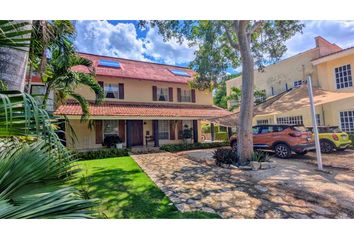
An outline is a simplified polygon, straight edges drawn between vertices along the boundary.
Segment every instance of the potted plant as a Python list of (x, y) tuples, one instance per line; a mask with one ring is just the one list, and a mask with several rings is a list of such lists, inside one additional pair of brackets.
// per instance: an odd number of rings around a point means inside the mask
[(119, 136), (115, 135), (111, 135), (104, 138), (104, 140), (103, 145), (109, 148), (115, 147), (119, 149), (122, 149), (123, 147), (122, 142)]

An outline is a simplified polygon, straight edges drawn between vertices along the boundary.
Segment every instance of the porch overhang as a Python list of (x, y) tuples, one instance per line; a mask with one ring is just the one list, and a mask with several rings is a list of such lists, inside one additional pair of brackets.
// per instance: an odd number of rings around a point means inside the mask
[[(130, 119), (163, 120), (204, 120), (215, 116), (220, 117), (225, 116), (230, 114), (230, 112), (218, 107), (210, 105), (183, 104), (163, 103), (150, 103), (128, 102), (105, 102), (105, 103), (98, 105), (91, 103), (89, 107), (90, 115), (90, 119), (95, 119), (100, 120), (107, 119)], [(55, 116), (65, 115), (70, 119), (81, 119), (82, 111), (80, 105), (70, 100), (69, 102), (58, 107), (58, 108), (54, 113)]]
[[(253, 116), (262, 116), (267, 117), (299, 109), (309, 108), (310, 104), (308, 94), (307, 84), (305, 84), (299, 88), (292, 89), (269, 99), (265, 102), (255, 106)], [(313, 88), (314, 100), (314, 105), (318, 106), (354, 97), (354, 92), (338, 92), (328, 91), (318, 88)], [(235, 112), (235, 113), (225, 116), (214, 118), (208, 120), (223, 126), (232, 127), (236, 126), (239, 116), (239, 112)]]

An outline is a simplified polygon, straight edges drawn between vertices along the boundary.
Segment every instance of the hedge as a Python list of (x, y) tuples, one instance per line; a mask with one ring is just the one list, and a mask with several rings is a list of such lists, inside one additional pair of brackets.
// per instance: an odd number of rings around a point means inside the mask
[(216, 132), (215, 135), (215, 140), (227, 141), (229, 140), (228, 133), (226, 132)]
[(102, 148), (104, 149), (95, 150), (84, 152), (79, 152), (75, 153), (76, 158), (79, 160), (87, 160), (98, 159), (114, 157), (118, 157), (129, 156), (128, 151), (127, 149), (107, 148)]
[(171, 152), (186, 151), (186, 150), (203, 149), (220, 147), (229, 146), (229, 143), (227, 142), (213, 142), (211, 143), (201, 143), (183, 144), (167, 144), (160, 147), (160, 150)]
[(354, 149), (354, 134), (349, 134), (349, 137), (352, 142), (352, 149)]

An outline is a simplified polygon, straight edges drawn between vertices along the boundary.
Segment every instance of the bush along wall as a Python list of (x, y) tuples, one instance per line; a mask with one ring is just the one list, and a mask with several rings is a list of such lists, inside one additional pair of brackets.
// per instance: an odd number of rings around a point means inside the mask
[(183, 144), (167, 144), (160, 147), (160, 150), (171, 152), (185, 151), (188, 150), (201, 149), (214, 148), (218, 147), (229, 146), (229, 143), (227, 142), (213, 142), (211, 143), (201, 143)]
[(108, 148), (104, 148), (102, 149), (84, 152), (77, 152), (75, 155), (78, 160), (85, 160), (100, 159), (105, 158), (118, 157), (129, 156), (128, 151), (127, 149)]
[(349, 134), (349, 138), (352, 142), (352, 147), (350, 148), (354, 149), (354, 134)]

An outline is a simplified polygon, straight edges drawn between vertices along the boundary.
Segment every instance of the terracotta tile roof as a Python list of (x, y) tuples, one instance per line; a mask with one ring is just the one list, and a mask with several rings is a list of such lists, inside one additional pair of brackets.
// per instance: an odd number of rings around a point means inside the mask
[[(210, 105), (198, 105), (176, 104), (143, 103), (137, 102), (138, 103), (126, 102), (106, 102), (98, 106), (92, 103), (91, 103), (89, 108), (91, 116), (104, 116), (147, 117), (193, 117), (201, 119), (205, 119), (213, 117), (220, 116), (219, 117), (228, 115), (232, 112), (230, 112), (218, 107)], [(62, 105), (55, 111), (54, 115), (76, 115), (80, 116), (82, 113), (81, 107), (76, 103), (72, 102), (68, 102), (67, 104)]]
[[(92, 54), (84, 53), (79, 53), (81, 56), (91, 60), (94, 64), (96, 71), (96, 75), (99, 76), (115, 77), (133, 79), (138, 79), (145, 80), (166, 82), (181, 83), (185, 84), (189, 81), (193, 80), (193, 77), (196, 73), (192, 70), (187, 68), (169, 65), (153, 63), (127, 59), (96, 55)], [(106, 67), (98, 66), (99, 60), (107, 60), (118, 61), (122, 67), (118, 68)], [(173, 74), (170, 70), (182, 70), (188, 73), (192, 77), (177, 76)], [(73, 68), (73, 70), (84, 72), (88, 72), (87, 68), (82, 66), (78, 66)]]

